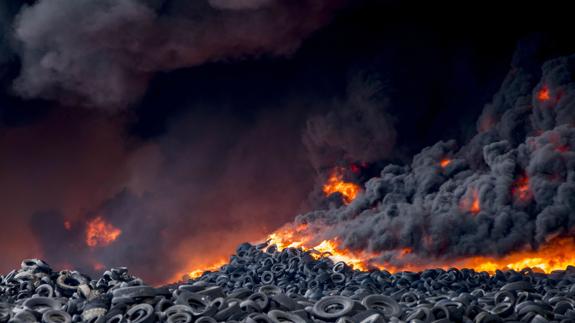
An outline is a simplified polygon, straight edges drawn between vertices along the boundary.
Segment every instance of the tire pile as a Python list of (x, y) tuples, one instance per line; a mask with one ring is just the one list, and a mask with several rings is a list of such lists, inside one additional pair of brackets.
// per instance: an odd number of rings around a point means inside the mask
[(242, 322), (253, 323), (278, 322), (356, 322), (360, 323), (391, 322), (575, 322), (575, 266), (546, 275), (529, 270), (497, 272), (493, 275), (466, 269), (432, 269), (417, 273), (407, 272), (393, 274), (379, 270), (363, 272), (352, 269), (344, 263), (335, 263), (325, 256), (315, 260), (310, 252), (290, 248), (279, 251), (274, 246), (242, 244), (231, 258), (229, 263), (216, 272), (207, 272), (197, 279), (182, 283), (160, 287), (148, 286), (140, 279), (129, 275), (126, 268), (114, 268), (107, 271), (98, 279), (94, 280), (76, 271), (53, 271), (43, 260), (23, 260), (21, 268), (0, 277), (0, 322), (43, 322), (50, 323), (83, 322), (116, 323), (126, 322), (141, 323), (161, 322), (178, 323)]

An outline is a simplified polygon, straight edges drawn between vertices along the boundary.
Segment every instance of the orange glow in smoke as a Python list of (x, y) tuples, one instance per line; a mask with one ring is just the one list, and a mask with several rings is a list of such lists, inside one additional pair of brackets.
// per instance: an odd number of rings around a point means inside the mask
[(439, 163), (442, 168), (445, 168), (451, 163), (451, 159), (445, 158), (441, 160), (440, 163)]
[(118, 238), (122, 232), (122, 231), (111, 224), (106, 222), (100, 215), (88, 222), (86, 231), (85, 240), (86, 244), (91, 247), (102, 246), (107, 246)]
[(539, 91), (537, 95), (538, 100), (542, 101), (546, 101), (550, 99), (550, 93), (548, 87), (545, 85), (543, 85), (541, 89)]
[(528, 201), (531, 199), (532, 195), (529, 184), (529, 178), (525, 175), (520, 177), (516, 180), (512, 189), (512, 192), (516, 199), (523, 201)]
[(469, 212), (475, 214), (479, 213), (481, 210), (479, 195), (478, 191), (476, 189), (472, 189), (471, 194), (467, 194), (461, 201), (460, 204), (460, 208), (464, 211)]
[(342, 196), (344, 204), (349, 204), (356, 198), (358, 194), (361, 190), (360, 186), (354, 183), (348, 182), (343, 181), (343, 168), (337, 167), (331, 173), (325, 184), (323, 186), (323, 191), (326, 196), (336, 193), (340, 193)]
[(69, 220), (65, 220), (64, 223), (64, 228), (69, 231), (70, 229), (71, 231), (71, 222)]

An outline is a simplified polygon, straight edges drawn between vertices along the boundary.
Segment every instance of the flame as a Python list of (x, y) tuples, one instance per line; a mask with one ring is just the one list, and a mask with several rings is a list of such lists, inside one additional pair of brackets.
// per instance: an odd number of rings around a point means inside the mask
[(537, 98), (541, 101), (546, 101), (550, 99), (550, 93), (548, 87), (545, 85), (543, 85), (541, 89), (538, 91)]
[(335, 167), (332, 171), (327, 181), (323, 186), (323, 191), (326, 196), (336, 193), (340, 193), (342, 196), (344, 204), (349, 204), (356, 198), (358, 194), (361, 190), (360, 186), (354, 183), (348, 182), (343, 181), (343, 168), (339, 167)]
[(195, 269), (191, 269), (187, 274), (187, 276), (191, 279), (195, 279), (200, 277), (204, 272), (209, 271), (216, 271), (220, 269), (221, 267), (227, 263), (228, 262), (224, 260), (220, 260), (207, 266), (199, 266)]
[(531, 199), (532, 195), (529, 184), (529, 177), (525, 175), (520, 177), (515, 181), (512, 191), (513, 195), (519, 200), (523, 201), (527, 201)]
[(536, 251), (531, 250), (514, 252), (509, 255), (499, 258), (475, 257), (469, 259), (463, 263), (464, 266), (472, 268), (478, 271), (482, 271), (493, 272), (498, 269), (512, 269), (518, 271), (528, 267), (534, 269), (538, 269), (546, 273), (549, 273), (555, 270), (563, 270), (568, 266), (575, 265), (575, 239), (572, 237), (560, 237), (551, 240), (543, 245)]
[(122, 231), (111, 224), (106, 222), (101, 216), (95, 218), (88, 222), (86, 232), (86, 237), (85, 241), (87, 245), (91, 247), (102, 246), (107, 246), (118, 238), (122, 232)]
[[(431, 268), (468, 268), (480, 272), (484, 271), (493, 274), (497, 270), (513, 270), (518, 271), (529, 268), (547, 273), (557, 270), (563, 270), (570, 266), (575, 266), (575, 237), (556, 237), (541, 245), (538, 249), (534, 250), (528, 248), (516, 251), (501, 257), (473, 256), (450, 260), (418, 259), (416, 251), (408, 247), (399, 248), (391, 251), (396, 259), (401, 260), (405, 265), (400, 265), (378, 262), (378, 254), (363, 252), (355, 252), (341, 248), (337, 240), (323, 240), (318, 243), (313, 243), (312, 236), (306, 230), (308, 226), (303, 224), (296, 226), (286, 226), (269, 235), (267, 241), (268, 245), (275, 245), (279, 251), (288, 248), (299, 248), (306, 251), (310, 251), (311, 256), (315, 258), (328, 257), (334, 261), (342, 261), (354, 269), (364, 271), (375, 269), (386, 270), (393, 273), (403, 271), (420, 271)], [(200, 277), (204, 272), (217, 270), (226, 263), (225, 259), (208, 266), (200, 266), (188, 272), (186, 276), (193, 279)]]
[(575, 265), (575, 237), (561, 237), (555, 238), (543, 244), (536, 250), (520, 250), (501, 257), (488, 257), (484, 256), (466, 257), (450, 261), (446, 260), (439, 260), (417, 261), (417, 256), (412, 248), (407, 247), (395, 249), (395, 258), (399, 259), (414, 256), (413, 261), (405, 261), (406, 265), (401, 266), (378, 262), (376, 254), (354, 252), (341, 248), (336, 240), (323, 240), (318, 244), (313, 244), (311, 236), (306, 233), (307, 225), (300, 225), (295, 227), (285, 227), (273, 233), (268, 236), (268, 244), (274, 244), (280, 250), (291, 247), (312, 251), (317, 251), (311, 254), (316, 258), (327, 256), (335, 261), (344, 261), (354, 269), (365, 271), (373, 268), (384, 269), (391, 272), (406, 271), (419, 271), (433, 267), (448, 269), (453, 267), (460, 268), (469, 268), (479, 271), (485, 271), (493, 274), (497, 269), (506, 270), (512, 269), (517, 271), (527, 268), (535, 269), (548, 273), (557, 270), (561, 270), (570, 265)]
[(368, 260), (376, 256), (375, 255), (364, 253), (356, 253), (340, 248), (337, 240), (323, 240), (319, 243), (315, 244), (311, 243), (311, 236), (301, 235), (307, 229), (307, 224), (297, 226), (294, 230), (287, 226), (269, 235), (266, 239), (270, 245), (275, 245), (280, 250), (287, 248), (300, 248), (307, 251), (314, 251), (310, 254), (317, 259), (327, 256), (335, 261), (342, 261), (353, 268), (364, 271), (370, 268)]
[(451, 163), (451, 159), (445, 158), (441, 160), (440, 163), (439, 163), (442, 168), (445, 168)]
[(481, 210), (479, 195), (478, 191), (476, 189), (472, 189), (471, 194), (467, 194), (467, 196), (462, 199), (460, 203), (460, 207), (463, 211), (467, 211), (472, 213), (475, 214), (479, 213)]

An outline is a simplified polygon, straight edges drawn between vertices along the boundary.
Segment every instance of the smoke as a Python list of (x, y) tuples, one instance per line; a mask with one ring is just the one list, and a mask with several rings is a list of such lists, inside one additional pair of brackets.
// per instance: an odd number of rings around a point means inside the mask
[(0, 252), (4, 255), (0, 266), (3, 271), (18, 265), (23, 257), (39, 257), (45, 254), (50, 261), (49, 249), (43, 254), (43, 240), (36, 239), (36, 235), (59, 250), (53, 256), (67, 258), (69, 264), (74, 250), (66, 236), (46, 225), (47, 222), (59, 228), (63, 228), (63, 219), (78, 220), (86, 210), (96, 207), (109, 196), (117, 193), (122, 182), (126, 180), (127, 155), (123, 145), (121, 124), (84, 111), (75, 113), (60, 111), (51, 115), (41, 123), (15, 128), (4, 128), (0, 135), (0, 151), (4, 152), (0, 161), (0, 202), (2, 209), (3, 232), (0, 236)]
[(345, 98), (334, 103), (333, 107), (325, 114), (313, 116), (308, 120), (306, 130), (303, 136), (303, 141), (308, 150), (311, 161), (315, 168), (320, 170), (332, 167), (341, 161), (356, 162), (372, 162), (381, 160), (389, 156), (395, 146), (396, 132), (393, 125), (393, 119), (385, 110), (389, 103), (387, 99), (383, 97), (384, 89), (381, 81), (372, 75), (358, 74), (350, 81)]
[[(535, 248), (556, 235), (569, 235), (575, 233), (575, 127), (575, 79), (575, 55), (553, 59), (545, 63), (540, 74), (534, 74), (520, 66), (514, 66), (491, 103), (486, 106), (478, 122), (478, 132), (467, 144), (460, 146), (454, 141), (443, 141), (424, 149), (414, 157), (410, 165), (387, 165), (378, 176), (365, 183), (365, 192), (348, 206), (315, 211), (298, 216), (296, 223), (307, 223), (307, 234), (316, 240), (335, 239), (345, 248), (378, 254), (377, 261), (398, 265), (431, 263), (478, 255), (498, 256), (523, 248)], [(404, 257), (395, 257), (401, 248), (409, 248), (414, 251)], [(450, 159), (449, 165), (440, 165), (441, 159)]]
[(281, 0), (270, 1), (254, 0), (167, 1), (117, 0), (90, 1), (42, 0), (28, 6), (23, 7), (17, 17), (13, 27), (22, 66), (19, 77), (14, 81), (14, 90), (25, 98), (41, 98), (55, 100), (67, 105), (81, 105), (115, 111), (134, 104), (143, 94), (155, 72), (194, 66), (207, 62), (239, 59), (249, 56), (272, 55), (288, 55), (296, 49), (305, 37), (328, 21), (332, 11), (340, 6), (343, 1)]
[[(98, 264), (105, 266), (127, 266), (151, 283), (171, 281), (191, 268), (207, 265), (231, 253), (239, 243), (263, 237), (304, 209), (307, 195), (313, 185), (314, 174), (306, 158), (299, 131), (293, 131), (295, 124), (302, 124), (301, 117), (286, 107), (280, 111), (258, 113), (253, 120), (235, 120), (228, 111), (206, 114), (205, 108), (172, 121), (166, 134), (153, 141), (143, 142), (127, 135), (123, 119), (102, 117), (100, 113), (82, 109), (57, 110), (48, 120), (18, 128), (7, 128), (0, 138), (0, 151), (12, 152), (0, 160), (2, 220), (9, 224), (0, 238), (0, 251), (4, 255), (0, 270), (6, 271), (18, 265), (23, 257), (43, 258), (56, 267), (77, 268), (93, 273)], [(86, 224), (95, 217), (100, 217), (123, 232), (108, 246), (89, 247), (86, 243)]]
[(257, 9), (262, 7), (271, 5), (273, 2), (273, 0), (209, 0), (210, 5), (215, 8), (224, 9), (238, 10), (247, 9)]

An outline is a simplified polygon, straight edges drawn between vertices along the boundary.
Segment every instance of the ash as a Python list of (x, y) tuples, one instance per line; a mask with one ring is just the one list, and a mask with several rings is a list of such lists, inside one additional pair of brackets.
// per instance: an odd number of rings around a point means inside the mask
[(0, 277), (0, 322), (100, 322), (104, 323), (139, 322), (203, 323), (216, 322), (341, 322), (538, 322), (575, 322), (575, 267), (546, 274), (527, 269), (520, 271), (498, 271), (492, 275), (467, 269), (431, 269), (420, 272), (403, 272), (392, 274), (383, 270), (365, 272), (354, 270), (342, 262), (335, 263), (327, 257), (308, 251), (290, 248), (278, 251), (276, 246), (241, 244), (228, 263), (216, 272), (205, 272), (199, 278), (161, 287), (148, 286), (140, 279), (130, 275), (125, 267), (111, 269), (95, 280), (77, 271), (55, 271), (43, 261), (35, 259), (23, 260), (21, 268)]

